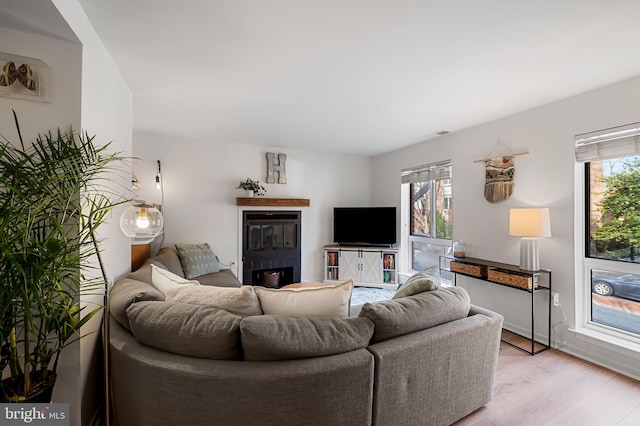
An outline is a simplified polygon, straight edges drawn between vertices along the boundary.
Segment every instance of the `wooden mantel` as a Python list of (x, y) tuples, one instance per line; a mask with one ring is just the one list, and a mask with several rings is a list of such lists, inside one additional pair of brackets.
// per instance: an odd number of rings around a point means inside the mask
[(236, 206), (260, 206), (264, 207), (268, 206), (279, 207), (310, 207), (310, 200), (302, 198), (279, 198), (257, 197), (236, 197)]

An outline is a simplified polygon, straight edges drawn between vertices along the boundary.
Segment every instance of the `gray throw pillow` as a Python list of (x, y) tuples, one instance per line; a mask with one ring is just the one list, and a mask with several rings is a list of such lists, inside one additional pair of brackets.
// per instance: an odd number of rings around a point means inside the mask
[(176, 252), (173, 248), (165, 247), (160, 249), (157, 255), (151, 259), (159, 262), (164, 265), (167, 270), (183, 278), (185, 278), (182, 265), (180, 260)]
[(198, 277), (195, 279), (200, 282), (200, 284), (204, 286), (227, 287), (241, 287), (242, 285), (238, 279), (233, 272), (229, 269), (220, 269), (219, 272)]
[(268, 361), (298, 359), (325, 356), (343, 353), (358, 349), (367, 347), (373, 332), (373, 323), (365, 318), (309, 317), (297, 317), (264, 315), (244, 318), (240, 325), (241, 336), (245, 361)]
[(359, 316), (369, 318), (375, 325), (372, 343), (380, 342), (445, 323), (466, 317), (470, 309), (470, 299), (466, 289), (459, 287), (452, 287), (417, 294), (393, 300), (373, 303), (365, 303)]
[(166, 293), (166, 300), (173, 302), (184, 303), (207, 306), (228, 311), (236, 315), (243, 316), (262, 315), (262, 310), (257, 296), (253, 286), (243, 286), (239, 288), (217, 287), (198, 285), (200, 286), (183, 286), (180, 288), (173, 288)]
[(402, 297), (406, 297), (426, 291), (437, 290), (440, 286), (440, 277), (434, 274), (425, 272), (418, 272), (410, 277), (407, 281), (400, 286), (392, 298), (393, 299), (397, 299)]
[(152, 270), (151, 265), (154, 265), (158, 267), (167, 270), (169, 269), (160, 262), (152, 259), (147, 259), (139, 269), (135, 271), (128, 274), (127, 278), (135, 280), (144, 282), (152, 285)]
[(176, 244), (175, 247), (184, 272), (185, 278), (190, 279), (220, 271), (220, 266), (218, 261), (207, 242), (203, 244)]
[(226, 311), (204, 306), (200, 306), (162, 301), (164, 302), (140, 302), (132, 305), (126, 310), (132, 333), (139, 342), (164, 351), (187, 356), (220, 360), (241, 360), (240, 334), (239, 329), (241, 318)]
[(164, 301), (164, 296), (152, 286), (144, 282), (128, 278), (117, 281), (114, 285), (109, 294), (109, 309), (110, 315), (114, 317), (122, 326), (131, 331), (126, 311), (132, 304), (143, 301)]

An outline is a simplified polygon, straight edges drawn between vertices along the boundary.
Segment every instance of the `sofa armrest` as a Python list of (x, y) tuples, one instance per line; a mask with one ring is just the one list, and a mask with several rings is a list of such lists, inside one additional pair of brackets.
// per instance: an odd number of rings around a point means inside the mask
[(485, 316), (478, 307), (467, 317), (369, 346), (375, 358), (374, 404), (373, 419), (374, 424), (414, 425), (418, 424), (449, 425), (491, 401), (498, 356), (503, 316), (487, 311)]
[(502, 322), (503, 318), (503, 316), (502, 315), (481, 307), (471, 304), (470, 306), (470, 310), (468, 316), (479, 315), (477, 314), (483, 315), (492, 319), (496, 321), (498, 321)]

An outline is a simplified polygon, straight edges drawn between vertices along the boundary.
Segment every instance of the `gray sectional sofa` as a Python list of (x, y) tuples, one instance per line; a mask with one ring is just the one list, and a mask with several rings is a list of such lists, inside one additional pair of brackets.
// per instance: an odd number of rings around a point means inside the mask
[[(312, 318), (269, 315), (240, 315), (203, 305), (193, 305), (168, 301), (146, 281), (144, 271), (116, 283), (111, 292), (110, 348), (112, 397), (114, 418), (118, 426), (171, 425), (296, 425), (377, 425), (381, 426), (448, 425), (490, 402), (497, 362), (502, 319), (500, 315), (471, 305), (464, 288), (450, 288), (424, 292), (388, 301), (365, 304), (357, 318)], [(150, 260), (165, 267), (159, 258)]]

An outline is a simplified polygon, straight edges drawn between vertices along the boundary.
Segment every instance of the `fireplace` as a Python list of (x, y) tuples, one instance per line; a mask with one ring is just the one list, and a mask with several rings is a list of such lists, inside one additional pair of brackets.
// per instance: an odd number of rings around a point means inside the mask
[(242, 246), (242, 256), (243, 284), (252, 285), (258, 285), (275, 288), (300, 281), (301, 275), (301, 246), (300, 242), (301, 228), (301, 211), (243, 211)]

